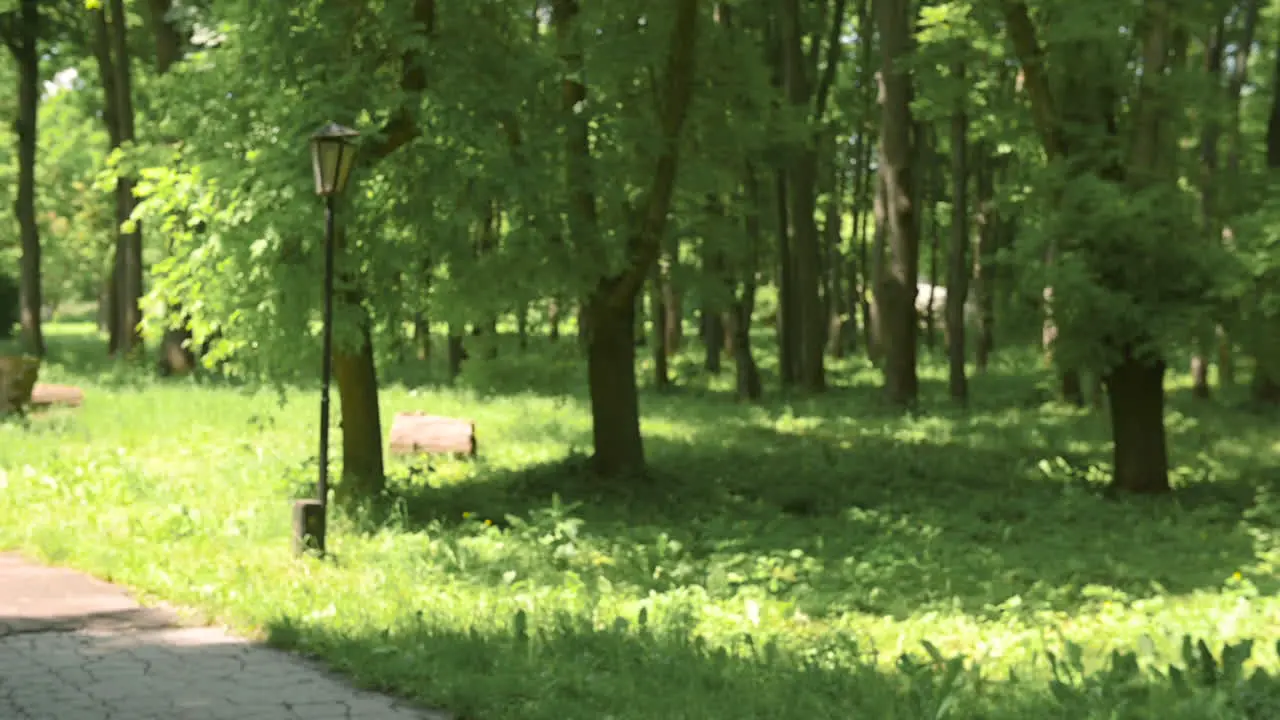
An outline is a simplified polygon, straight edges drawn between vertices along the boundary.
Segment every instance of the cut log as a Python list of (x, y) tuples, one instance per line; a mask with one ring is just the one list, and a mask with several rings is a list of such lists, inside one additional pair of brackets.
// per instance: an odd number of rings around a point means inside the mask
[(39, 374), (40, 362), (37, 358), (27, 356), (0, 356), (0, 416), (23, 411), (31, 403), (33, 389)]
[(474, 423), (470, 420), (428, 415), (420, 413), (398, 413), (394, 417), (390, 432), (390, 449), (392, 454), (401, 455), (424, 454), (454, 454), (475, 456), (477, 449)]
[(73, 386), (49, 384), (36, 384), (32, 390), (30, 404), (34, 407), (47, 407), (51, 406), (70, 407), (79, 407), (83, 404), (84, 393), (81, 389)]

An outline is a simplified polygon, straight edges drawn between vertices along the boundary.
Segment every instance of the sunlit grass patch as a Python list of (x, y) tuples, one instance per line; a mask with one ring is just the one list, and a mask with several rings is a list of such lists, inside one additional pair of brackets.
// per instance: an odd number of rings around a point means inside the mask
[[(910, 418), (877, 405), (870, 370), (851, 371), (858, 383), (821, 399), (781, 398), (751, 408), (709, 391), (644, 396), (645, 434), (655, 473), (647, 486), (603, 488), (584, 472), (591, 428), (582, 397), (540, 390), (497, 393), (499, 366), (474, 361), (475, 388), (424, 389), (392, 383), (382, 397), (384, 432), (395, 412), (415, 410), (476, 420), (481, 458), (392, 461), (392, 514), (375, 529), (338, 517), (328, 561), (297, 560), (289, 555), (289, 500), (314, 481), (316, 396), (313, 391), (236, 388), (192, 382), (123, 381), (109, 366), (78, 375), (74, 363), (53, 364), (50, 374), (86, 387), (86, 406), (0, 426), (0, 544), (93, 571), (322, 658), (368, 685), (412, 695), (482, 720), (579, 717), (656, 718), (822, 717), (1107, 718), (1127, 701), (1137, 717), (1264, 719), (1236, 687), (1181, 695), (1169, 678), (1127, 675), (1108, 654), (1133, 651), (1143, 667), (1184, 666), (1182, 636), (1204, 638), (1219, 657), (1223, 643), (1259, 638), (1246, 668), (1280, 669), (1273, 645), (1280, 619), (1276, 570), (1280, 555), (1279, 453), (1264, 421), (1227, 408), (1173, 403), (1169, 426), (1181, 493), (1171, 501), (1107, 499), (1097, 489), (1109, 454), (1105, 422), (1090, 412), (1047, 404), (1035, 395), (1036, 376), (996, 375), (974, 379), (975, 408), (961, 413), (938, 403)], [(1060, 664), (1074, 654), (1091, 676), (1051, 686), (1050, 652)]]

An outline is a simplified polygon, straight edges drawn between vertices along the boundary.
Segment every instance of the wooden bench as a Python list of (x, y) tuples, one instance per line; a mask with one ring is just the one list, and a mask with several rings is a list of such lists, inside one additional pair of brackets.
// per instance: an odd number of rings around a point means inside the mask
[(77, 387), (65, 385), (36, 383), (32, 391), (30, 403), (32, 407), (45, 408), (53, 406), (68, 407), (73, 408), (83, 405), (84, 391)]
[(398, 413), (394, 417), (390, 432), (390, 452), (396, 455), (436, 454), (452, 454), (470, 457), (475, 456), (477, 447), (474, 422), (469, 420), (415, 413)]

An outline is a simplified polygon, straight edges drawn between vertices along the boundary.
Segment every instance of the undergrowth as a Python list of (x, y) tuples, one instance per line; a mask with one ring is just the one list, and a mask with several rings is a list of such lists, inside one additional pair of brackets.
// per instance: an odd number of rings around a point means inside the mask
[(942, 366), (925, 367), (923, 412), (904, 417), (879, 405), (874, 373), (855, 359), (833, 367), (835, 389), (824, 398), (773, 398), (758, 408), (733, 403), (725, 378), (706, 378), (687, 357), (674, 364), (682, 390), (644, 396), (644, 430), (653, 472), (628, 484), (603, 485), (585, 470), (590, 434), (572, 343), (471, 361), (462, 382), (450, 388), (392, 381), (383, 396), (384, 430), (395, 412), (412, 410), (471, 417), (479, 426), (481, 459), (393, 462), (390, 491), (377, 513), (335, 518), (328, 560), (289, 556), (289, 500), (309, 492), (315, 469), (313, 388), (269, 390), (204, 381), (151, 381), (125, 369), (86, 362), (96, 341), (54, 326), (47, 378), (85, 387), (86, 406), (0, 425), (0, 546), (24, 550), (192, 607), (279, 646), (314, 655), (369, 687), (407, 695), (476, 720), (732, 718), (1146, 718), (1260, 720), (1280, 717), (1277, 568), (1280, 557), (1280, 451), (1274, 419), (1224, 402), (1195, 403), (1175, 384), (1168, 419), (1177, 494), (1169, 500), (1106, 498), (1109, 430), (1099, 415), (1047, 402), (1047, 379), (1016, 353), (971, 384), (975, 403), (967, 413), (946, 409)]

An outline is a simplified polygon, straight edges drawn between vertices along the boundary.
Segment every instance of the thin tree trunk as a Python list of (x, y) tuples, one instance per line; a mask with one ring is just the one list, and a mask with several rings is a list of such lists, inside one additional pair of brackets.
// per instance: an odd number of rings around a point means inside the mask
[[(949, 388), (952, 399), (962, 404), (968, 402), (968, 390), (965, 365), (966, 347), (965, 307), (968, 296), (969, 267), (968, 260), (969, 235), (968, 216), (968, 168), (967, 164), (968, 120), (963, 98), (958, 103), (951, 120), (952, 187), (952, 234), (949, 253), (946, 305), (946, 315), (949, 367)], [(964, 62), (952, 64), (952, 79), (967, 91)]]
[(447, 349), (447, 370), (449, 381), (454, 382), (460, 376), (463, 364), (467, 357), (464, 335), (465, 327), (459, 324), (450, 322), (448, 326)]
[[(111, 150), (119, 148), (122, 142), (118, 115), (118, 93), (116, 87), (116, 73), (111, 54), (111, 40), (106, 6), (100, 3), (90, 14), (93, 28), (92, 47), (99, 73), (99, 78), (103, 91), (103, 117)], [(121, 228), (129, 216), (129, 206), (122, 204), (122, 196), (117, 190), (114, 194), (114, 224), (113, 233), (115, 249), (111, 265), (107, 270), (105, 280), (108, 284), (106, 311), (109, 354), (114, 355), (119, 351), (122, 341), (120, 275), (119, 253)]]
[(974, 259), (974, 287), (977, 309), (977, 325), (978, 335), (975, 351), (975, 367), (980, 374), (986, 372), (994, 345), (994, 273), (992, 265), (1000, 227), (1000, 219), (996, 215), (994, 200), (994, 177), (989, 146), (984, 142), (978, 155), (978, 166), (976, 173), (978, 247)]
[[(1220, 242), (1222, 229), (1215, 203), (1219, 169), (1218, 148), (1221, 132), (1221, 123), (1214, 108), (1209, 108), (1202, 129), (1200, 141), (1201, 179), (1201, 203), (1205, 226), (1205, 234), (1209, 242)], [(1190, 368), (1193, 384), (1193, 397), (1208, 399), (1211, 394), (1209, 382), (1210, 354), (1213, 341), (1212, 332), (1207, 328), (1197, 328)], [(1220, 83), (1226, 26), (1225, 15), (1220, 17), (1205, 52), (1205, 72), (1216, 86)]]
[(912, 78), (905, 63), (911, 50), (911, 3), (907, 0), (883, 0), (875, 5), (881, 41), (880, 97), (882, 109), (880, 152), (880, 175), (884, 202), (876, 224), (885, 226), (889, 263), (876, 289), (884, 328), (885, 359), (884, 366), (886, 398), (896, 406), (914, 406), (918, 396), (917, 355), (917, 327), (915, 302), (919, 244), (915, 205), (911, 146), (912, 110)]
[[(118, 290), (120, 295), (120, 345), (118, 350), (121, 355), (129, 355), (141, 346), (141, 302), (143, 289), (142, 242), (140, 223), (126, 219), (125, 227), (119, 232), (116, 253)], [(132, 142), (135, 138), (131, 61), (128, 45), (127, 20), (123, 0), (110, 0), (111, 16), (110, 26), (111, 36), (112, 68), (115, 74), (116, 116), (121, 144)], [(122, 215), (127, 218), (132, 214), (135, 204), (133, 192), (135, 180), (129, 176), (120, 176), (116, 185), (117, 205)]]
[(430, 358), (431, 354), (431, 348), (430, 325), (426, 311), (415, 313), (413, 320), (414, 343), (418, 360), (424, 361)]
[(929, 237), (929, 259), (928, 290), (924, 313), (924, 339), (926, 347), (932, 350), (936, 345), (936, 290), (939, 284), (939, 253), (940, 237), (937, 219), (937, 202), (940, 196), (935, 190), (933, 179), (941, 180), (941, 174), (934, 151), (935, 143), (925, 123), (917, 122), (915, 127), (916, 149), (915, 158), (919, 172), (916, 177), (916, 192), (914, 197), (918, 198), (918, 208), (915, 221), (920, 229), (920, 237)]
[[(827, 319), (821, 296), (822, 266), (821, 241), (815, 217), (818, 186), (818, 159), (815, 136), (801, 147), (796, 148), (788, 169), (788, 193), (791, 247), (793, 259), (791, 277), (797, 335), (796, 382), (806, 392), (822, 392), (825, 388), (824, 351)], [(802, 49), (802, 25), (799, 0), (782, 0), (780, 16), (781, 20), (784, 81), (789, 101), (797, 108), (810, 109), (815, 99), (815, 89), (809, 79)], [(815, 52), (819, 43), (814, 42), (811, 47)]]
[(764, 240), (760, 221), (764, 200), (760, 192), (756, 171), (752, 165), (748, 164), (745, 172), (744, 187), (747, 204), (744, 229), (748, 246), (747, 258), (742, 273), (741, 290), (735, 296), (729, 323), (733, 338), (732, 345), (736, 371), (736, 394), (740, 401), (756, 402), (762, 397), (762, 385), (758, 368), (753, 356), (750, 334), (755, 301), (757, 265), (759, 252)]
[(560, 300), (557, 298), (552, 298), (547, 301), (547, 307), (546, 314), (549, 327), (548, 332), (549, 340), (553, 342), (560, 340), (562, 322)]
[(38, 142), (38, 120), (40, 76), (39, 60), (40, 16), (38, 0), (22, 0), (18, 11), (16, 32), (3, 38), (14, 56), (18, 71), (18, 113), (14, 127), (17, 135), (18, 179), (14, 208), (20, 228), (20, 318), (23, 344), (26, 352), (42, 358), (46, 351), (42, 325), (42, 304), (41, 246), (36, 213), (36, 166)]
[(652, 348), (653, 374), (653, 381), (655, 389), (663, 391), (669, 388), (670, 382), (667, 343), (670, 338), (666, 327), (669, 319), (665, 302), (663, 289), (665, 285), (661, 262), (652, 269), (650, 298), (653, 329)]

